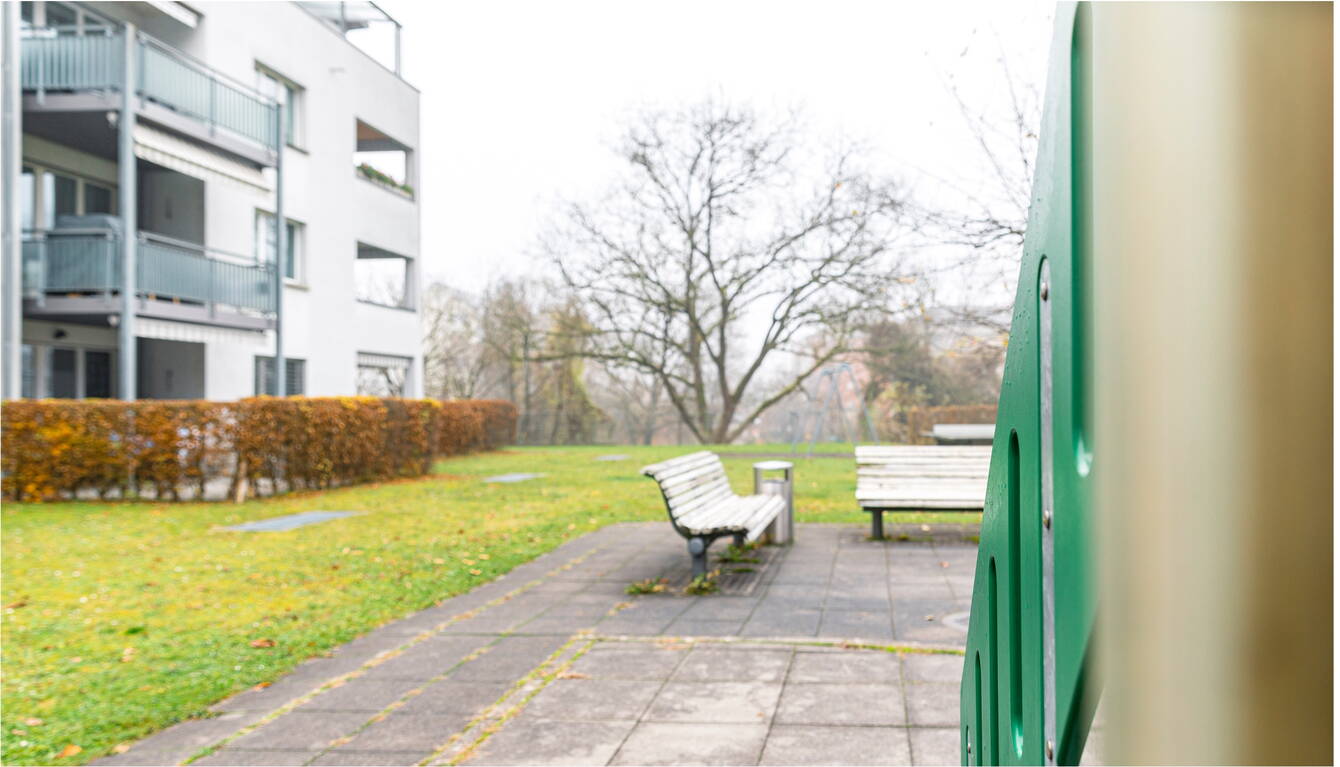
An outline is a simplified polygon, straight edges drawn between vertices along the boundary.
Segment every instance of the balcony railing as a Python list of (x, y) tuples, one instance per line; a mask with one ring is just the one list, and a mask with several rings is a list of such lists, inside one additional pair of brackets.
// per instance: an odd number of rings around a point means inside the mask
[[(138, 57), (136, 93), (143, 98), (204, 124), (212, 131), (221, 129), (271, 150), (277, 150), (275, 102), (231, 78), (143, 34), (137, 34), (135, 50)], [(75, 28), (51, 27), (28, 30), (22, 42), (21, 78), (23, 90), (36, 93), (40, 99), (53, 92), (120, 91), (123, 68), (124, 32), (108, 28), (106, 32), (74, 34)]]
[[(226, 308), (250, 314), (272, 314), (274, 310), (274, 265), (217, 257), (199, 246), (151, 234), (141, 234), (137, 241), (137, 294), (144, 297), (196, 304), (211, 310)], [(25, 297), (40, 300), (49, 295), (119, 294), (121, 284), (121, 236), (110, 230), (66, 230), (28, 233), (23, 244), (23, 287)]]

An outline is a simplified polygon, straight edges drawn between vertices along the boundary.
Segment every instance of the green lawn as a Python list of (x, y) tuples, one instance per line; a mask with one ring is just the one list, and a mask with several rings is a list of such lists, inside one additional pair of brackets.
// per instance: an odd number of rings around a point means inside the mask
[[(2, 514), (3, 587), (3, 762), (80, 764), (174, 722), (203, 714), (208, 705), (234, 692), (275, 678), (298, 663), (385, 623), (470, 589), (583, 533), (613, 522), (666, 519), (655, 484), (636, 473), (642, 465), (687, 452), (688, 447), (521, 448), (442, 461), (433, 477), (242, 503), (107, 503), (5, 504)], [(854, 468), (850, 458), (797, 459), (796, 503), (798, 520), (866, 524), (852, 499)], [(360, 511), (364, 513), (284, 533), (235, 533), (218, 527), (313, 509)], [(753, 459), (728, 456), (770, 449), (739, 445), (721, 449), (737, 492), (748, 491)], [(481, 477), (518, 471), (547, 473), (542, 480), (513, 484), (481, 484)], [(898, 521), (977, 522), (980, 514), (898, 514)], [(629, 453), (627, 462), (596, 462), (596, 455)], [(844, 446), (818, 446), (816, 452), (850, 450)], [(57, 759), (73, 743), (80, 752)]]

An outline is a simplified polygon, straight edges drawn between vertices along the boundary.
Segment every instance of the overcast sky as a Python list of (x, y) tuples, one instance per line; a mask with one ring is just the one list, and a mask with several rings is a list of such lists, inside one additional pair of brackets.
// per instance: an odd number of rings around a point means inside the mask
[(535, 272), (527, 254), (557, 198), (598, 193), (621, 168), (609, 149), (628, 113), (643, 107), (671, 107), (712, 95), (773, 109), (803, 105), (817, 133), (867, 141), (882, 169), (917, 183), (929, 173), (971, 186), (985, 177), (982, 158), (946, 85), (952, 77), (965, 97), (989, 108), (1005, 88), (998, 61), (1003, 50), (1017, 80), (1043, 89), (1053, 3), (1030, 0), (1012, 3), (776, 2), (577, 2), (434, 2), (382, 0), (379, 4), (404, 24), (404, 76), (422, 92), (421, 160), (422, 252), (425, 275), (475, 290), (496, 276)]

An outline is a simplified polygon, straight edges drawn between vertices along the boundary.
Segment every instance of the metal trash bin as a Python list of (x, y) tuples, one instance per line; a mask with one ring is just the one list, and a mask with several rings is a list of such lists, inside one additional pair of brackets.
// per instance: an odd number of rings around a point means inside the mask
[[(785, 461), (771, 460), (758, 462), (753, 465), (754, 473), (754, 494), (782, 495), (785, 500), (785, 508), (771, 524), (766, 531), (767, 540), (772, 544), (787, 545), (793, 541), (794, 514), (793, 493), (793, 463)], [(764, 472), (782, 471), (782, 477), (764, 478)]]

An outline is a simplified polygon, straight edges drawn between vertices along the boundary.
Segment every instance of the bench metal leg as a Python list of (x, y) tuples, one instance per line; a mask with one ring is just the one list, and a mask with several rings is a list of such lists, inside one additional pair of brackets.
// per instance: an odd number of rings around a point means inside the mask
[(872, 538), (875, 540), (882, 540), (884, 537), (883, 524), (883, 510), (871, 510), (872, 520)]
[(707, 544), (702, 538), (695, 537), (688, 540), (688, 547), (692, 560), (692, 577), (696, 579), (707, 574), (707, 560), (706, 556)]

